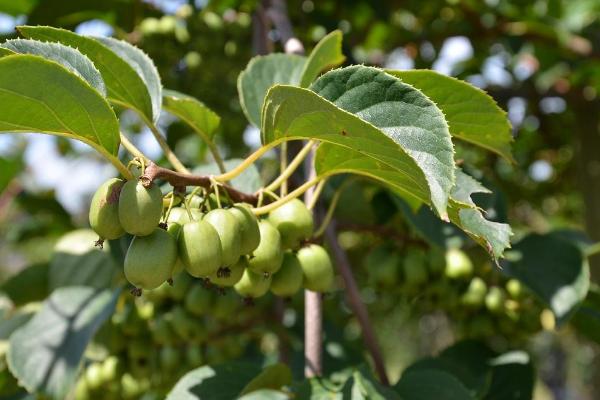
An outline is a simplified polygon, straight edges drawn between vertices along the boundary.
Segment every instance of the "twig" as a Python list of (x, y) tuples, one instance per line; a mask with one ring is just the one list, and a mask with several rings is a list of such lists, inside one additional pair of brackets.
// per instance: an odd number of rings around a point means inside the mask
[[(211, 177), (209, 176), (187, 174), (170, 170), (159, 166), (152, 162), (150, 162), (141, 178), (142, 183), (146, 186), (150, 185), (155, 179), (163, 179), (176, 188), (191, 186), (203, 187), (209, 191), (211, 190)], [(257, 205), (258, 197), (256, 194), (250, 194), (242, 192), (226, 184), (221, 184), (220, 187), (222, 190), (226, 191), (233, 201), (247, 203), (253, 205)]]
[(365, 305), (362, 303), (357, 285), (351, 270), (351, 266), (347, 254), (338, 242), (335, 227), (335, 223), (333, 220), (325, 231), (325, 235), (335, 258), (338, 270), (343, 279), (345, 286), (346, 296), (351, 308), (356, 316), (361, 327), (365, 344), (370, 353), (373, 360), (375, 369), (382, 384), (389, 385), (389, 381), (385, 370), (385, 366), (382, 354), (380, 349)]

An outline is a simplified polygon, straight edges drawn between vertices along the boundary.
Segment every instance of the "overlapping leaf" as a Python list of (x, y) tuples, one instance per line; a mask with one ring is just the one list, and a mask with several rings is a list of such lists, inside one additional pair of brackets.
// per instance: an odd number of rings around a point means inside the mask
[(322, 72), (326, 69), (334, 67), (343, 63), (345, 59), (345, 57), (342, 52), (342, 32), (337, 30), (330, 33), (320, 40), (311, 53), (306, 61), (301, 74), (300, 83), (300, 87), (308, 87), (318, 76)]
[(111, 314), (118, 295), (107, 290), (101, 291), (86, 287), (70, 287), (56, 290), (46, 301), (40, 311), (26, 324), (12, 334), (10, 340), (10, 348), (7, 359), (12, 372), (28, 391), (40, 393), (57, 400), (65, 399), (76, 379), (81, 358), (88, 343), (101, 325)]
[(0, 58), (0, 120), (0, 132), (37, 132), (69, 137), (80, 140), (90, 145), (109, 158), (114, 157), (117, 153), (120, 142), (118, 122), (112, 108), (100, 94), (78, 76), (57, 63), (32, 55), (12, 55)]
[(37, 55), (56, 62), (60, 64), (89, 83), (95, 89), (104, 96), (106, 96), (106, 89), (101, 74), (88, 57), (73, 48), (58, 43), (44, 42), (26, 39), (13, 39), (2, 43), (1, 46), (16, 53)]
[(429, 70), (408, 70), (398, 71), (388, 70), (387, 72), (420, 90), (433, 101), (444, 112), (452, 136), (499, 154), (509, 161), (514, 161), (511, 154), (511, 144), (513, 140), (510, 124), (505, 113), (488, 94), (466, 82)]
[(149, 121), (155, 120), (159, 116), (155, 113), (157, 100), (151, 96), (151, 89), (147, 87), (145, 80), (135, 68), (119, 55), (99, 41), (89, 37), (84, 36), (62, 29), (44, 26), (19, 26), (18, 30), (20, 34), (27, 38), (44, 41), (57, 42), (75, 48), (89, 58), (100, 72), (106, 85), (109, 101), (136, 110)]
[(316, 167), (319, 172), (330, 174), (351, 171), (378, 178), (434, 207), (440, 216), (445, 217), (450, 191), (454, 183), (453, 149), (444, 116), (438, 108), (420, 92), (378, 69), (361, 66), (355, 66), (332, 71), (319, 78), (309, 90), (288, 86), (275, 86), (268, 92), (263, 111), (262, 136), (263, 144), (288, 139), (313, 138), (336, 146), (322, 145)]
[(171, 90), (163, 90), (163, 106), (165, 110), (176, 116), (193, 128), (201, 137), (206, 142), (211, 142), (220, 123), (220, 117), (214, 112), (197, 99), (179, 92)]

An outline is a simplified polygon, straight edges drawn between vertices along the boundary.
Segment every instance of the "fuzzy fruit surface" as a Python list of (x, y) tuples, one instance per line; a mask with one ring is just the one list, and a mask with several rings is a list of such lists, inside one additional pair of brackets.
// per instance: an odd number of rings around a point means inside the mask
[(204, 216), (203, 221), (212, 225), (217, 232), (219, 236), (222, 252), (222, 257), (221, 266), (230, 266), (236, 263), (240, 257), (241, 239), (241, 228), (237, 219), (228, 210), (222, 209), (216, 209), (209, 212)]
[(302, 248), (298, 251), (297, 256), (303, 271), (304, 281), (304, 287), (312, 291), (319, 292), (327, 292), (332, 289), (334, 277), (334, 272), (330, 257), (326, 250), (321, 246), (314, 244)]
[(288, 202), (271, 212), (269, 216), (269, 222), (279, 230), (281, 237), (283, 247), (287, 249), (298, 249), (302, 241), (311, 237), (314, 229), (314, 224), (311, 211), (306, 207), (305, 203), (298, 199), (295, 199)]
[(175, 239), (168, 233), (160, 228), (156, 228), (154, 232), (150, 235), (142, 237), (135, 237), (132, 241), (126, 255), (124, 263), (124, 270), (127, 280), (135, 286), (144, 289), (152, 289), (156, 288), (171, 277), (173, 268), (177, 259), (177, 247)]
[(268, 220), (263, 220), (259, 223), (260, 239), (260, 243), (253, 253), (253, 257), (249, 259), (248, 266), (250, 269), (257, 273), (268, 273), (272, 274), (278, 271), (281, 266), (283, 259), (283, 252), (281, 244), (281, 237), (279, 232)]
[(236, 204), (228, 211), (239, 221), (241, 240), (240, 249), (240, 253), (244, 255), (252, 253), (258, 246), (260, 242), (260, 233), (258, 220), (254, 214), (250, 210), (248, 206), (244, 204)]
[(157, 185), (153, 184), (147, 189), (139, 182), (133, 180), (126, 182), (121, 191), (119, 202), (119, 218), (121, 225), (126, 232), (138, 236), (143, 236), (150, 235), (156, 228), (160, 220), (162, 212), (162, 193)]
[(119, 199), (124, 183), (122, 179), (113, 178), (103, 183), (97, 190), (92, 199), (89, 214), (89, 220), (91, 228), (103, 239), (112, 240), (121, 237), (125, 232), (119, 220)]
[(186, 270), (189, 274), (195, 277), (204, 277), (209, 276), (219, 268), (222, 264), (222, 250), (219, 235), (213, 226), (207, 222), (203, 221), (194, 221), (184, 225), (180, 233), (179, 240), (179, 254)]
[(290, 251), (285, 252), (281, 268), (273, 275), (271, 285), (271, 292), (276, 295), (282, 297), (291, 297), (299, 291), (303, 283), (303, 273), (302, 268), (296, 254)]
[(259, 273), (254, 272), (250, 269), (246, 269), (240, 281), (234, 285), (234, 288), (238, 294), (244, 297), (257, 298), (266, 294), (269, 289), (271, 283), (272, 277)]
[(473, 265), (467, 254), (462, 251), (458, 249), (451, 249), (446, 252), (445, 260), (446, 258), (446, 265), (445, 272), (446, 276), (452, 279), (466, 278), (470, 277), (473, 273)]
[(238, 262), (228, 267), (221, 268), (214, 273), (209, 277), (211, 283), (221, 287), (230, 287), (235, 285), (241, 279), (245, 269), (247, 268), (248, 264), (246, 257), (241, 257)]
[(172, 207), (171, 211), (167, 220), (168, 223), (177, 223), (181, 225), (193, 221), (189, 218), (191, 213), (193, 220), (198, 220), (202, 219), (203, 214), (200, 209), (196, 208), (190, 208), (190, 215), (185, 208), (181, 207)]

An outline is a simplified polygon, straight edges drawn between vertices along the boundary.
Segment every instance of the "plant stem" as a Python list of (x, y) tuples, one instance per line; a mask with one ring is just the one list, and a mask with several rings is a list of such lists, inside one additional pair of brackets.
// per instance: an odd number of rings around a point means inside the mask
[(176, 171), (184, 173), (190, 173), (190, 172), (177, 157), (173, 151), (169, 146), (156, 125), (150, 121), (143, 117), (144, 121), (151, 131), (156, 140), (163, 151), (167, 159), (175, 169)]
[(120, 137), (121, 143), (123, 146), (132, 156), (140, 158), (145, 160), (147, 164), (150, 160), (148, 157), (143, 154), (143, 152), (136, 147), (121, 131), (120, 133)]
[(215, 180), (222, 182), (228, 181), (236, 177), (241, 174), (244, 170), (252, 164), (274, 146), (274, 144), (270, 144), (268, 145), (262, 146), (249, 156), (241, 163), (236, 167), (230, 171), (220, 175), (214, 177)]
[[(282, 190), (281, 194), (283, 197), (287, 193), (287, 180), (295, 171), (305, 159), (315, 143), (315, 141), (311, 140), (306, 144), (287, 167), (283, 168), (280, 175), (270, 184), (265, 188), (268, 190), (273, 191), (282, 186)], [(282, 150), (282, 158), (284, 153), (284, 145), (286, 150), (285, 153), (287, 159), (287, 142), (283, 142), (281, 152)], [(283, 184), (286, 188), (283, 192)], [(281, 164), (283, 165), (283, 161)]]
[(206, 143), (218, 167), (221, 174), (227, 173), (226, 172), (226, 168), (222, 157), (221, 156), (217, 146), (216, 145), (212, 140), (207, 141)]
[[(285, 196), (288, 191), (288, 184), (287, 177), (283, 177), (284, 173), (286, 170), (288, 162), (288, 153), (287, 142), (283, 142), (280, 149), (280, 175), (268, 188), (269, 190), (273, 190), (277, 188), (277, 185), (281, 184), (280, 191), (280, 195)], [(276, 182), (281, 179), (281, 182), (276, 183)], [(269, 187), (273, 185), (275, 187)]]
[(307, 205), (308, 210), (313, 210), (315, 207), (327, 181), (327, 179), (325, 178), (319, 182), (315, 189), (312, 197), (310, 201)]
[(369, 318), (368, 312), (360, 297), (359, 290), (353, 275), (348, 257), (346, 253), (337, 240), (337, 234), (335, 228), (335, 223), (334, 221), (328, 225), (325, 231), (326, 237), (334, 256), (338, 270), (343, 279), (348, 302), (359, 322), (363, 335), (364, 342), (370, 353), (377, 373), (382, 384), (389, 385), (389, 381), (386, 373), (384, 361), (376, 336)]
[(134, 178), (131, 172), (119, 159), (119, 158), (109, 153), (103, 148), (99, 146), (93, 146), (96, 150), (115, 166), (115, 168), (122, 174), (125, 179), (130, 180)]
[(267, 205), (261, 207), (255, 208), (252, 210), (255, 215), (261, 215), (266, 214), (303, 194), (312, 187), (319, 183), (322, 178), (318, 177), (315, 177), (302, 185), (296, 189), (285, 196)]

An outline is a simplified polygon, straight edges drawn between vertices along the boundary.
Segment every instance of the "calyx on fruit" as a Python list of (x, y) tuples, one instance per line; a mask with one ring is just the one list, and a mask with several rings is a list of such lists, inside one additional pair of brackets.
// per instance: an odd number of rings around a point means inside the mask
[(236, 263), (240, 256), (241, 238), (240, 225), (238, 221), (228, 210), (222, 209), (214, 209), (206, 214), (203, 219), (203, 221), (210, 224), (217, 232), (219, 236), (222, 253), (221, 266), (230, 266)]
[(126, 277), (129, 282), (138, 288), (145, 289), (152, 289), (156, 288), (171, 277), (173, 268), (177, 259), (177, 247), (175, 239), (168, 233), (157, 227), (151, 235), (140, 237), (135, 237), (132, 241), (127, 252), (124, 263), (124, 272)]
[(179, 254), (186, 270), (189, 274), (195, 277), (206, 277), (217, 271), (219, 267), (223, 265), (222, 260), (222, 249), (219, 234), (212, 225), (205, 221), (195, 221), (184, 224), (179, 236)]
[(228, 211), (239, 221), (241, 239), (240, 252), (243, 255), (252, 253), (258, 246), (260, 242), (260, 233), (258, 220), (247, 205), (243, 204), (236, 204)]
[(91, 228), (103, 239), (111, 240), (116, 239), (123, 235), (125, 232), (119, 220), (119, 197), (124, 184), (122, 179), (112, 178), (102, 184), (97, 190), (92, 199), (89, 214), (89, 220)]
[(281, 245), (281, 237), (279, 232), (268, 220), (263, 220), (259, 222), (260, 242), (258, 246), (254, 251), (252, 256), (248, 262), (248, 267), (256, 273), (269, 273), (271, 274), (277, 272), (281, 266), (283, 259), (283, 251)]
[(296, 255), (290, 251), (286, 251), (283, 260), (281, 268), (273, 275), (270, 289), (273, 294), (282, 297), (290, 297), (297, 293), (301, 289), (303, 282), (303, 271)]
[(270, 287), (272, 276), (260, 273), (256, 273), (249, 269), (245, 269), (242, 278), (233, 286), (237, 293), (244, 297), (251, 298), (257, 298), (266, 294)]
[(314, 244), (302, 248), (298, 251), (297, 256), (301, 267), (303, 271), (304, 281), (304, 287), (312, 291), (319, 292), (328, 292), (332, 289), (334, 278), (334, 270), (329, 256), (326, 250), (321, 246)]
[(272, 225), (278, 229), (280, 233), (283, 247), (287, 249), (297, 249), (301, 246), (302, 241), (311, 237), (313, 232), (314, 226), (313, 217), (311, 212), (301, 200), (297, 199), (293, 199), (271, 212), (268, 218)]
[(119, 202), (119, 218), (121, 225), (126, 232), (138, 236), (143, 236), (151, 234), (157, 226), (160, 220), (162, 212), (162, 193), (160, 189), (157, 185), (153, 184), (148, 188), (144, 187), (141, 182), (132, 180), (125, 183), (121, 191)]
[(247, 268), (248, 264), (246, 257), (241, 257), (238, 262), (228, 267), (221, 267), (209, 277), (211, 283), (221, 287), (230, 287), (236, 284), (241, 279), (245, 269)]

